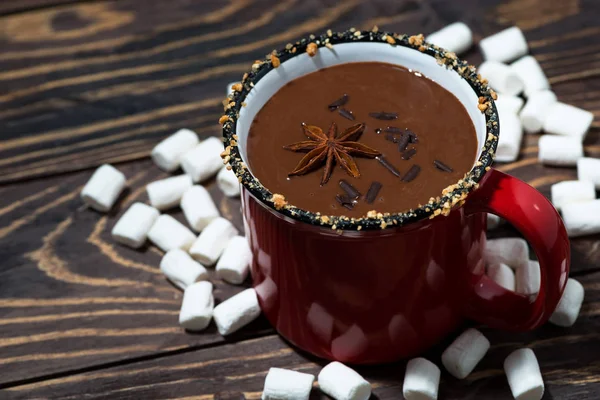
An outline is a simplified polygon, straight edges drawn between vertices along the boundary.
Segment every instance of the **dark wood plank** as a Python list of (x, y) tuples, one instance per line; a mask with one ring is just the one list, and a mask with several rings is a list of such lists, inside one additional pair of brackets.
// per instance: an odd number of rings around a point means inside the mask
[[(92, 172), (87, 172), (7, 187), (0, 197), (0, 351), (0, 384), (62, 371), (80, 369), (107, 362), (130, 359), (160, 352), (177, 351), (191, 347), (204, 346), (224, 341), (214, 326), (200, 335), (186, 334), (177, 324), (182, 293), (167, 282), (159, 271), (161, 251), (149, 246), (139, 251), (120, 246), (111, 239), (110, 230), (124, 211), (133, 201), (147, 201), (144, 184), (168, 176), (147, 160), (119, 168), (129, 177), (129, 190), (113, 213), (104, 215), (85, 208), (78, 194)], [(243, 231), (238, 199), (224, 198), (215, 184), (210, 183), (208, 187), (223, 215), (230, 219)], [(222, 300), (243, 289), (214, 279), (216, 299)], [(270, 331), (265, 321), (260, 320), (250, 329), (233, 340)], [(184, 223), (182, 212), (176, 211), (171, 214)]]
[[(75, 399), (83, 393), (90, 399), (135, 399), (146, 398), (211, 400), (221, 394), (243, 393), (245, 399), (260, 399), (265, 375), (270, 367), (290, 368), (317, 375), (325, 362), (297, 352), (277, 336), (268, 336), (233, 345), (227, 345), (124, 366), (34, 383), (8, 389), (6, 399), (40, 398)], [(545, 399), (592, 399), (600, 397), (600, 367), (597, 357), (600, 351), (599, 319), (600, 277), (599, 273), (580, 278), (586, 289), (586, 299), (579, 320), (572, 328), (560, 328), (548, 325), (534, 332), (520, 334), (481, 329), (493, 344), (490, 351), (469, 377), (460, 382), (444, 371), (442, 375), (439, 398), (449, 400), (469, 399), (508, 400), (512, 398), (503, 371), (503, 360), (514, 349), (526, 346), (534, 350), (539, 360), (546, 387)], [(374, 387), (372, 399), (401, 399), (405, 362), (375, 367), (356, 368)], [(447, 343), (441, 344), (424, 355), (440, 366), (440, 355)], [(328, 399), (315, 388), (311, 399)]]

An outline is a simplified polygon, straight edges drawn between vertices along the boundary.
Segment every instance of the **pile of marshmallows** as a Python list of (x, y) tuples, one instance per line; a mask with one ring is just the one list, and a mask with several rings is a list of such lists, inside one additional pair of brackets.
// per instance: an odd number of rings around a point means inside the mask
[[(148, 239), (166, 253), (160, 262), (160, 269), (171, 282), (184, 291), (179, 321), (183, 328), (194, 331), (204, 330), (213, 318), (221, 335), (231, 334), (252, 321), (261, 314), (255, 289), (247, 289), (214, 307), (213, 286), (208, 280), (207, 266), (215, 266), (217, 277), (233, 284), (241, 284), (247, 277), (251, 255), (247, 241), (227, 219), (222, 218), (208, 191), (203, 186), (194, 184), (217, 175), (216, 182), (224, 194), (231, 197), (240, 195), (240, 184), (235, 174), (224, 166), (220, 154), (223, 150), (223, 143), (213, 136), (201, 142), (192, 130), (182, 129), (162, 141), (153, 149), (151, 156), (158, 167), (171, 173), (181, 167), (186, 174), (171, 177), (148, 184), (147, 189), (150, 205), (139, 202), (132, 204), (115, 225), (112, 231), (112, 238), (121, 244), (134, 248), (140, 248)], [(104, 165), (96, 170), (81, 193), (84, 202), (98, 211), (106, 212), (111, 209), (126, 185), (125, 175), (112, 166)], [(160, 213), (180, 205), (190, 229), (169, 215)]]
[[(233, 284), (241, 284), (247, 277), (251, 255), (247, 241), (228, 220), (222, 218), (208, 191), (198, 183), (217, 175), (216, 183), (226, 196), (240, 196), (240, 186), (236, 175), (221, 161), (222, 141), (213, 137), (200, 142), (196, 134), (184, 128), (160, 142), (150, 154), (158, 167), (172, 173), (180, 167), (186, 173), (147, 184), (150, 205), (137, 202), (128, 209), (114, 226), (112, 236), (116, 241), (132, 248), (140, 248), (148, 239), (165, 252), (159, 268), (171, 282), (184, 291), (179, 320), (180, 326), (193, 331), (204, 330), (213, 318), (221, 335), (228, 335), (248, 324), (261, 314), (255, 289), (247, 289), (214, 307), (213, 286), (208, 280), (207, 266), (215, 266), (218, 278)], [(578, 165), (579, 181), (560, 182), (552, 187), (552, 202), (561, 210), (570, 235), (580, 235), (600, 231), (600, 200), (595, 200), (595, 188), (600, 188), (600, 160), (583, 158), (582, 140), (593, 118), (591, 113), (556, 101), (556, 96), (550, 91), (548, 82), (536, 60), (526, 55), (528, 48), (522, 32), (515, 26), (482, 40), (480, 46), (486, 60), (480, 67), (480, 73), (499, 94), (497, 102), (502, 133), (496, 157), (500, 161), (513, 161), (518, 155), (523, 130), (533, 133), (543, 130), (560, 136), (544, 136), (539, 140), (540, 162), (558, 165)], [(485, 254), (488, 276), (503, 288), (534, 297), (539, 291), (541, 278), (538, 262), (529, 260), (528, 243), (518, 238), (488, 240)], [(538, 362), (531, 348), (514, 350), (504, 361), (504, 368), (513, 396), (519, 400), (539, 400), (543, 396), (544, 386)], [(449, 373), (459, 379), (466, 379), (490, 348), (489, 340), (477, 329), (467, 329), (442, 353), (442, 363)], [(338, 362), (332, 362), (322, 369), (318, 376), (319, 389), (336, 400), (367, 400), (371, 394), (371, 385), (355, 371)], [(126, 177), (113, 166), (103, 165), (96, 170), (82, 191), (82, 198), (90, 207), (102, 212), (110, 211), (126, 185)], [(266, 376), (262, 400), (308, 400), (315, 380), (314, 375), (272, 367)], [(422, 357), (408, 361), (403, 387), (405, 400), (435, 400), (438, 396), (440, 368)], [(570, 277), (563, 295), (549, 322), (561, 326), (573, 326), (583, 302), (584, 290), (580, 283)], [(454, 23), (427, 37), (430, 42), (457, 53), (467, 50), (472, 44), (472, 33), (464, 23)], [(159, 213), (180, 205), (191, 230), (169, 215)], [(490, 229), (498, 225), (498, 218), (490, 215), (488, 220)], [(527, 104), (518, 96), (524, 90)], [(510, 66), (502, 64), (520, 57)], [(233, 82), (226, 90), (231, 93)]]

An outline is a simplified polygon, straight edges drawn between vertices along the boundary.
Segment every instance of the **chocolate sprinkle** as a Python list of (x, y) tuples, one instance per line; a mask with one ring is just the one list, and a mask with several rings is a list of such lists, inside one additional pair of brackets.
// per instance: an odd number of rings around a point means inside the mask
[(402, 178), (402, 181), (406, 182), (410, 182), (415, 179), (420, 172), (421, 168), (417, 165), (415, 163), (409, 170)]
[(355, 202), (347, 195), (342, 195), (338, 194), (337, 196), (336, 194), (336, 200), (344, 207), (350, 210), (354, 209)]
[(382, 165), (395, 176), (400, 177), (400, 173), (398, 169), (396, 168), (388, 161), (382, 156), (378, 156), (380, 157), (376, 157), (376, 158), (380, 163)]
[(433, 164), (434, 162), (435, 167), (442, 171), (447, 172), (453, 172), (453, 169), (449, 166), (438, 160), (434, 160)]
[(396, 133), (401, 133), (403, 132), (401, 128), (396, 127), (392, 126), (388, 126), (385, 128), (385, 132)]
[(382, 186), (382, 184), (376, 181), (374, 181), (370, 186), (365, 197), (365, 199), (368, 204), (372, 204), (376, 198)]
[(344, 105), (348, 102), (349, 98), (350, 97), (346, 94), (343, 94), (343, 96), (335, 101), (328, 105), (328, 107), (330, 111), (334, 111), (340, 107)]
[(405, 151), (410, 141), (410, 137), (408, 134), (404, 133), (405, 134), (402, 134), (398, 142), (398, 150), (401, 152)]
[(353, 121), (355, 118), (352, 112), (344, 108), (339, 108), (338, 110), (339, 114), (348, 119)]
[(382, 112), (375, 112), (369, 113), (369, 117), (370, 116), (376, 119), (383, 120), (393, 120), (398, 118), (398, 113), (386, 112), (380, 111)]
[(413, 132), (407, 129), (406, 132), (410, 139), (410, 143), (417, 143), (418, 141), (418, 136)]
[(398, 142), (398, 138), (394, 135), (391, 133), (387, 133), (386, 132), (385, 139), (394, 143), (396, 143)]
[(380, 128), (376, 128), (375, 131), (376, 134), (380, 134), (382, 133), (382, 129)]
[(417, 152), (416, 149), (412, 148), (411, 149), (404, 151), (402, 155), (402, 159), (405, 160), (410, 160), (416, 153)]
[(353, 185), (346, 181), (346, 180), (343, 179), (339, 181), (339, 186), (343, 189), (350, 198), (355, 199), (359, 198), (361, 194)]

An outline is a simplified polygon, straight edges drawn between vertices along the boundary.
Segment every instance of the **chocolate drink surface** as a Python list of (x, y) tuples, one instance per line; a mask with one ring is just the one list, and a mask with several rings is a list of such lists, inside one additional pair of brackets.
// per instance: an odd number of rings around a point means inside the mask
[(247, 144), (248, 162), (251, 171), (270, 192), (283, 195), (289, 203), (303, 209), (327, 215), (366, 216), (371, 209), (383, 213), (403, 212), (428, 202), (431, 197), (440, 196), (443, 189), (457, 182), (474, 166), (477, 150), (477, 139), (474, 126), (462, 103), (450, 92), (418, 72), (394, 65), (375, 62), (359, 62), (329, 67), (293, 80), (280, 89), (259, 111), (250, 128)]

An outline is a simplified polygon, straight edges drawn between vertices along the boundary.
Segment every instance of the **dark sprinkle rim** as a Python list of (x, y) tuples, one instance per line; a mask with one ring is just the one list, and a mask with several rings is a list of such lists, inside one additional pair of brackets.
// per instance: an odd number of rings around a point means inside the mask
[[(260, 201), (268, 207), (285, 216), (316, 226), (322, 226), (337, 230), (371, 230), (398, 227), (417, 221), (442, 215), (448, 215), (452, 209), (461, 206), (471, 191), (478, 188), (478, 184), (491, 167), (498, 142), (499, 125), (497, 112), (494, 101), (496, 94), (478, 74), (475, 67), (460, 59), (455, 54), (424, 41), (423, 35), (403, 35), (379, 31), (376, 27), (371, 31), (359, 31), (352, 28), (347, 31), (334, 33), (329, 30), (320, 36), (311, 35), (293, 44), (289, 43), (281, 50), (275, 50), (264, 59), (255, 61), (250, 72), (244, 75), (242, 83), (234, 86), (234, 90), (224, 103), (226, 111), (219, 121), (223, 126), (223, 140), (226, 148), (221, 155), (225, 164), (234, 171), (241, 183)], [(374, 210), (368, 212), (366, 216), (355, 218), (344, 216), (329, 216), (304, 210), (288, 203), (283, 195), (272, 193), (251, 174), (242, 160), (237, 145), (236, 125), (240, 110), (248, 93), (253, 89), (254, 85), (270, 71), (291, 58), (306, 52), (308, 45), (311, 55), (316, 45), (317, 51), (330, 51), (334, 44), (353, 42), (381, 42), (393, 46), (402, 46), (420, 51), (435, 58), (440, 66), (456, 71), (470, 86), (479, 98), (479, 109), (485, 115), (487, 135), (481, 155), (472, 170), (456, 183), (445, 188), (438, 197), (430, 199), (428, 203), (401, 213), (381, 213)]]

